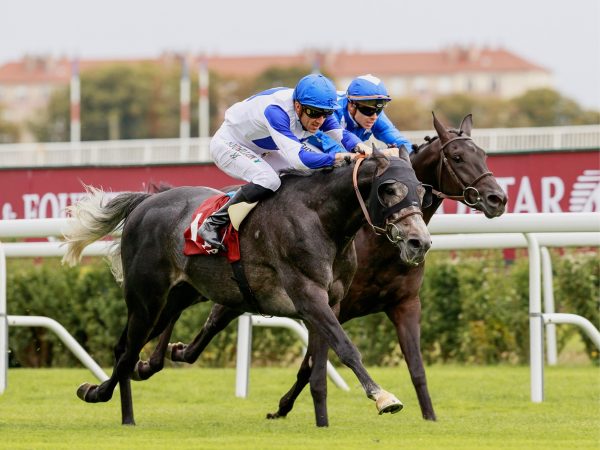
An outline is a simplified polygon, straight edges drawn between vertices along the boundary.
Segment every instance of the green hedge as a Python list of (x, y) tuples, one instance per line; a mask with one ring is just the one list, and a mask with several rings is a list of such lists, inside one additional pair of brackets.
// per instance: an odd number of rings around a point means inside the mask
[[(425, 282), (421, 291), (422, 308), (421, 333), (422, 352), (426, 363), (452, 362), (485, 364), (503, 362), (510, 363), (527, 363), (529, 350), (528, 293), (528, 258), (517, 258), (515, 263), (507, 264), (499, 251), (484, 252), (434, 253), (428, 256)], [(115, 282), (105, 262), (89, 258), (84, 264), (76, 268), (64, 268), (55, 260), (9, 260), (7, 281), (8, 313), (12, 315), (44, 315), (58, 320), (102, 366), (111, 366), (113, 362), (113, 348), (125, 325), (126, 311), (120, 288)], [(600, 258), (597, 252), (553, 252), (556, 311), (581, 314), (597, 326), (600, 322), (599, 277)], [(78, 365), (77, 361), (54, 334), (42, 328), (9, 327), (10, 364), (32, 367)], [(402, 359), (394, 329), (384, 313), (353, 320), (344, 325), (368, 365), (398, 365)], [(291, 332), (282, 329), (254, 327), (253, 363), (257, 365), (287, 365), (301, 358), (301, 345)], [(204, 366), (231, 366), (235, 364), (236, 340), (235, 321), (209, 345), (197, 364)], [(210, 309), (209, 303), (192, 306), (181, 317), (174, 331), (172, 341), (189, 342), (201, 327)], [(598, 351), (576, 326), (557, 326), (559, 351), (577, 334), (581, 334), (587, 356), (597, 364), (599, 360)], [(154, 343), (150, 343), (144, 351), (144, 358), (152, 351)]]

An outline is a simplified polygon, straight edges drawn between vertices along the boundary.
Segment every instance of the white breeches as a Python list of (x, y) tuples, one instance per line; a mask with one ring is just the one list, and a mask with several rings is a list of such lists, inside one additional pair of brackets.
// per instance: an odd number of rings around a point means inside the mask
[(260, 155), (236, 142), (229, 134), (225, 128), (221, 127), (215, 134), (211, 140), (210, 145), (210, 149), (211, 155), (217, 166), (224, 172), (232, 177), (254, 183), (271, 190), (276, 191), (281, 185), (279, 174), (282, 170), (290, 168), (290, 164), (281, 155), (278, 151), (269, 151)]

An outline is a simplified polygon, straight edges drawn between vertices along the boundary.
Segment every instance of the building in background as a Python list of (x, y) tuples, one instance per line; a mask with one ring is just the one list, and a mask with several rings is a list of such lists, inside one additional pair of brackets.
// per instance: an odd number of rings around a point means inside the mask
[[(517, 96), (530, 89), (554, 86), (552, 75), (548, 70), (505, 49), (451, 46), (440, 51), (416, 52), (367, 53), (359, 52), (324, 52), (309, 50), (296, 55), (240, 56), (202, 55), (210, 71), (234, 78), (254, 77), (271, 67), (288, 67), (299, 66), (316, 67), (333, 77), (339, 90), (343, 90), (355, 76), (372, 72), (384, 81), (391, 95), (395, 97), (414, 97), (425, 103), (433, 101), (437, 96), (458, 93), (505, 98)], [(36, 111), (46, 106), (54, 90), (70, 85), (71, 61), (66, 58), (26, 56), (19, 61), (10, 62), (0, 66), (0, 108), (3, 120), (20, 125), (22, 142), (32, 140), (26, 125)], [(161, 65), (174, 63), (177, 59), (171, 52), (152, 60), (78, 60), (81, 72), (107, 64), (153, 62)]]

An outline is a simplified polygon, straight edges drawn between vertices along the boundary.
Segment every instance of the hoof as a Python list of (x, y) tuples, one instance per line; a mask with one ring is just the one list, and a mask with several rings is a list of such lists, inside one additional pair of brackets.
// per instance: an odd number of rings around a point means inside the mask
[(137, 381), (141, 381), (144, 379), (141, 377), (140, 370), (141, 368), (145, 363), (146, 362), (139, 360), (131, 374), (131, 380)]
[(382, 391), (378, 397), (376, 401), (376, 406), (378, 410), (380, 415), (385, 413), (389, 413), (394, 414), (400, 411), (404, 407), (401, 401), (397, 399), (394, 395), (386, 391)]
[(277, 412), (275, 413), (267, 413), (266, 418), (271, 420), (278, 419), (286, 418), (286, 416), (285, 415), (281, 415)]
[(78, 387), (77, 392), (77, 396), (82, 400), (86, 402), (91, 402), (90, 400), (86, 399), (86, 397), (92, 388), (96, 387), (95, 386), (89, 383), (83, 383)]
[(186, 346), (187, 345), (181, 342), (176, 342), (178, 343), (169, 343), (167, 347), (166, 353), (165, 355), (166, 359), (177, 362), (178, 360), (174, 359), (173, 356), (175, 352), (182, 350), (184, 350)]

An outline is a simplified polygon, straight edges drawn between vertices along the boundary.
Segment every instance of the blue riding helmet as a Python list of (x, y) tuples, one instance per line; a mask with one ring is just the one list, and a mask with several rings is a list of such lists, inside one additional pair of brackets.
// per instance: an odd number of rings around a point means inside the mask
[(367, 74), (356, 78), (351, 82), (347, 90), (347, 96), (348, 100), (356, 102), (369, 101), (376, 101), (378, 100), (382, 102), (381, 107), (387, 102), (392, 101), (382, 81), (378, 78), (370, 74)]
[(304, 77), (299, 81), (294, 90), (293, 95), (293, 99), (303, 105), (326, 110), (331, 110), (339, 108), (337, 100), (337, 94), (334, 84), (327, 78), (320, 74), (312, 74)]

